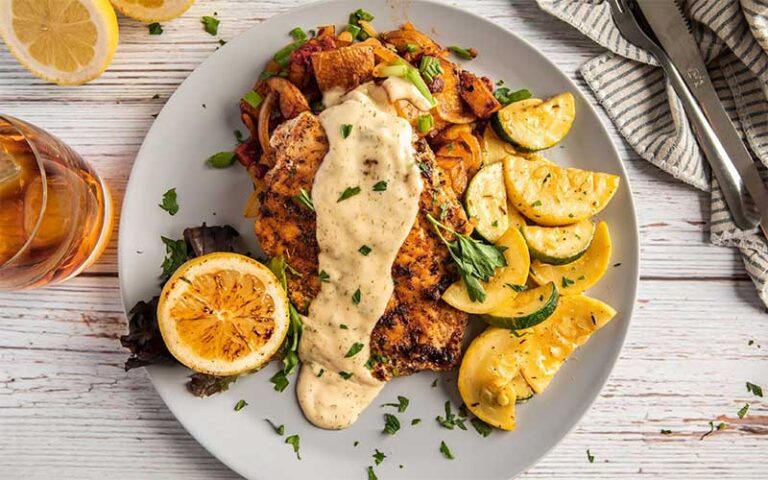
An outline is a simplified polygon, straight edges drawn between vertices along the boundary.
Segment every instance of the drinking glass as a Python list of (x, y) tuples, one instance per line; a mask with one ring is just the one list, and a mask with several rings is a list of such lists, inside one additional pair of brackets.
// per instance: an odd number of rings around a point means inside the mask
[(7, 115), (0, 114), (0, 291), (35, 288), (67, 280), (77, 275), (98, 259), (107, 245), (112, 228), (113, 209), (109, 192), (105, 184), (88, 164), (75, 152), (56, 137), (39, 128)]

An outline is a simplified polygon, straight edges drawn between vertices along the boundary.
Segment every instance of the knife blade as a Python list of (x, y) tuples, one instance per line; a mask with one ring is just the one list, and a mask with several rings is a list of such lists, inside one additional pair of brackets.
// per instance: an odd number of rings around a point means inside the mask
[(689, 22), (678, 3), (672, 0), (636, 0), (650, 28), (664, 50), (680, 73), (686, 85), (696, 100), (708, 122), (720, 141), (721, 154), (731, 162), (731, 167), (737, 171), (759, 214), (760, 219), (759, 223), (764, 235), (768, 236), (768, 188), (762, 180), (756, 164), (740, 137), (718, 97), (690, 28)]

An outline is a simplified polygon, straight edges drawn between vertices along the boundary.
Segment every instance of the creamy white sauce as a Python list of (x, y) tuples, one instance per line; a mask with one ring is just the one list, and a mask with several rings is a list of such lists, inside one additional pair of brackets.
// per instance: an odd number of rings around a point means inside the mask
[[(323, 101), (327, 107), (318, 117), (329, 139), (329, 150), (317, 172), (312, 189), (312, 198), (317, 215), (317, 239), (319, 246), (319, 270), (328, 273), (329, 281), (321, 283), (321, 290), (310, 306), (304, 324), (299, 350), (302, 365), (297, 390), (299, 402), (306, 418), (318, 427), (333, 429), (345, 428), (353, 423), (384, 386), (365, 365), (370, 356), (370, 338), (372, 330), (385, 310), (394, 290), (391, 268), (397, 253), (412, 227), (418, 212), (420, 194), (423, 187), (412, 142), (413, 130), (407, 121), (396, 116), (388, 95), (387, 80), (383, 88), (369, 82), (342, 96), (337, 92), (327, 92)], [(347, 187), (360, 187), (360, 193), (345, 200), (338, 200)], [(387, 186), (386, 191), (373, 191), (374, 184), (384, 181)], [(353, 356), (345, 356), (356, 343), (363, 348)], [(343, 124), (353, 126), (347, 138), (342, 135)], [(361, 301), (355, 305), (353, 297), (359, 288)], [(364, 245), (371, 249), (367, 256), (359, 252)], [(352, 375), (346, 380), (341, 373)]]

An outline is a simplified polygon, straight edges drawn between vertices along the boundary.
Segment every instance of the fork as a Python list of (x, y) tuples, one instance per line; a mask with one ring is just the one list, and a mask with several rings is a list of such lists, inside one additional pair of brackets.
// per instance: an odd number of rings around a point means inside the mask
[(747, 230), (754, 228), (758, 222), (748, 210), (745, 189), (739, 174), (734, 165), (724, 152), (722, 144), (672, 61), (658, 43), (645, 32), (633, 11), (629, 0), (608, 0), (615, 24), (624, 38), (639, 48), (643, 49), (655, 57), (683, 105), (693, 129), (694, 134), (721, 188), (725, 202), (729, 209), (737, 226), (742, 229)]

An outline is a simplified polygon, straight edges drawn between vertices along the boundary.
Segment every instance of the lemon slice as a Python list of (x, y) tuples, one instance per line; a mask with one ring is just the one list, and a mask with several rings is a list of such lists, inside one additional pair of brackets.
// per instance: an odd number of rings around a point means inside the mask
[(112, 4), (120, 13), (134, 19), (144, 22), (158, 22), (170, 20), (182, 14), (193, 4), (195, 0), (111, 0)]
[(213, 253), (190, 260), (179, 268), (163, 287), (158, 306), (158, 325), (166, 346), (177, 360), (194, 371), (221, 376), (240, 374), (258, 368), (272, 357), (281, 345), (289, 328), (288, 300), (279, 282), (269, 269), (251, 258), (233, 253)]
[(115, 13), (108, 0), (2, 0), (0, 4), (0, 34), (12, 54), (33, 74), (43, 79), (62, 85), (75, 85), (84, 83), (99, 76), (110, 64), (118, 44), (118, 26)]

